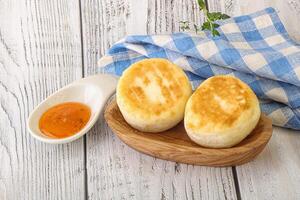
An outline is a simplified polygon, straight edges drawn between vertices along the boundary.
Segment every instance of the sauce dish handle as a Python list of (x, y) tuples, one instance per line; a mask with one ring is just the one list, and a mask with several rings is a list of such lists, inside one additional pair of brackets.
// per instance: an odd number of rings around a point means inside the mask
[(98, 89), (102, 91), (103, 99), (105, 99), (105, 101), (115, 92), (117, 85), (118, 81), (118, 77), (113, 75), (105, 74), (98, 74), (90, 76), (87, 77), (74, 82), (73, 84), (90, 84), (96, 86)]

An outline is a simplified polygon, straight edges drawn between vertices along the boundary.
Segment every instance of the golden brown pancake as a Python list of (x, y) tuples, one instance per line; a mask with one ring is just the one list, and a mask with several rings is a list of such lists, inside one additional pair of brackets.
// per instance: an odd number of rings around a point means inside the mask
[(185, 105), (192, 92), (190, 82), (182, 69), (167, 60), (155, 58), (156, 59), (145, 59), (135, 63), (125, 70), (119, 81), (117, 89), (117, 103), (125, 119), (130, 125), (139, 130), (149, 132), (158, 132), (166, 130), (174, 126), (183, 119)]
[(237, 78), (230, 76), (215, 76), (208, 79), (201, 84), (190, 98), (186, 106), (185, 117), (185, 127), (190, 138), (200, 145), (217, 148), (230, 147), (238, 143), (248, 135), (255, 127), (260, 117), (260, 110), (258, 100), (256, 96), (249, 86)]

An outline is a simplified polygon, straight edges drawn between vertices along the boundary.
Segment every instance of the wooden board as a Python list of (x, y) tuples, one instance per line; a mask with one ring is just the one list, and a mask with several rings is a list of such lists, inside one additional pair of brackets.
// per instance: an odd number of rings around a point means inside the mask
[[(236, 199), (240, 196), (244, 199), (300, 199), (300, 193), (300, 150), (299, 132), (275, 127), (273, 136), (266, 148), (254, 161), (236, 168), (218, 168), (202, 167), (165, 161), (138, 153), (123, 143), (107, 126), (102, 116), (87, 137), (66, 145), (45, 145), (31, 138), (26, 129), (26, 119), (31, 110), (42, 100), (53, 92), (76, 79), (97, 72), (97, 61), (113, 43), (128, 34), (153, 34), (178, 32), (180, 20), (201, 24), (203, 17), (196, 4), (196, 0), (82, 0), (78, 1), (56, 0), (49, 1), (29, 0), (2, 0), (0, 4), (0, 142), (0, 199), (38, 199), (190, 199)], [(251, 12), (266, 6), (275, 7), (292, 37), (299, 40), (300, 33), (298, 23), (300, 19), (299, 0), (261, 0), (207, 0), (210, 4), (234, 15)]]
[(31, 200), (52, 199), (84, 199), (85, 195), (84, 174), (84, 144), (82, 139), (66, 145), (50, 145), (39, 142), (30, 136), (26, 129), (26, 121), (29, 114), (36, 105), (53, 92), (76, 79), (81, 78), (81, 50), (80, 35), (79, 6), (78, 1), (74, 2), (66, 0), (36, 1), (20, 0), (5, 0), (0, 2), (0, 162), (0, 200), (25, 199)]
[(223, 149), (204, 148), (191, 141), (186, 132), (182, 122), (173, 128), (169, 130), (159, 133), (147, 133), (139, 131), (131, 127), (124, 119), (117, 105), (116, 100), (112, 100), (107, 107), (104, 114), (106, 121), (115, 134), (124, 142), (131, 147), (146, 154), (159, 158), (183, 163), (208, 166), (233, 166), (247, 163), (257, 156), (265, 147), (272, 135), (272, 124), (270, 119), (263, 115), (262, 115), (258, 124), (251, 134), (240, 143), (234, 147)]

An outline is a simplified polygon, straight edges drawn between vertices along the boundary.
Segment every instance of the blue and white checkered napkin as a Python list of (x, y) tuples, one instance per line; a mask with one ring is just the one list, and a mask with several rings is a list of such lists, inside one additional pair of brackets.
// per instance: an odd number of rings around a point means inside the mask
[(184, 69), (195, 87), (203, 80), (214, 75), (227, 74), (237, 77), (247, 83), (255, 92), (260, 100), (262, 111), (272, 118), (274, 125), (300, 130), (300, 46), (290, 39), (282, 23), (273, 8), (269, 8), (252, 14), (232, 18), (219, 22), (220, 26), (218, 29), (220, 36), (212, 37), (209, 32), (202, 32), (198, 34), (177, 33), (166, 35), (143, 35), (129, 36), (120, 41), (111, 48), (106, 56), (99, 60), (99, 71), (121, 75), (124, 70), (133, 63), (141, 59), (158, 57), (165, 58), (170, 60)]

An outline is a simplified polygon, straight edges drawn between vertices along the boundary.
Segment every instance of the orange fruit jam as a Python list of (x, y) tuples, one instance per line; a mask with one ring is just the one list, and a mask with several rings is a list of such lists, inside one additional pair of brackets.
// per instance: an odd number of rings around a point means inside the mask
[(89, 120), (91, 115), (91, 109), (86, 105), (81, 103), (75, 102), (65, 102), (67, 103), (62, 103), (54, 106), (47, 110), (41, 117), (39, 121), (39, 127), (42, 133), (47, 136), (53, 138), (63, 138), (71, 136), (83, 129)]

